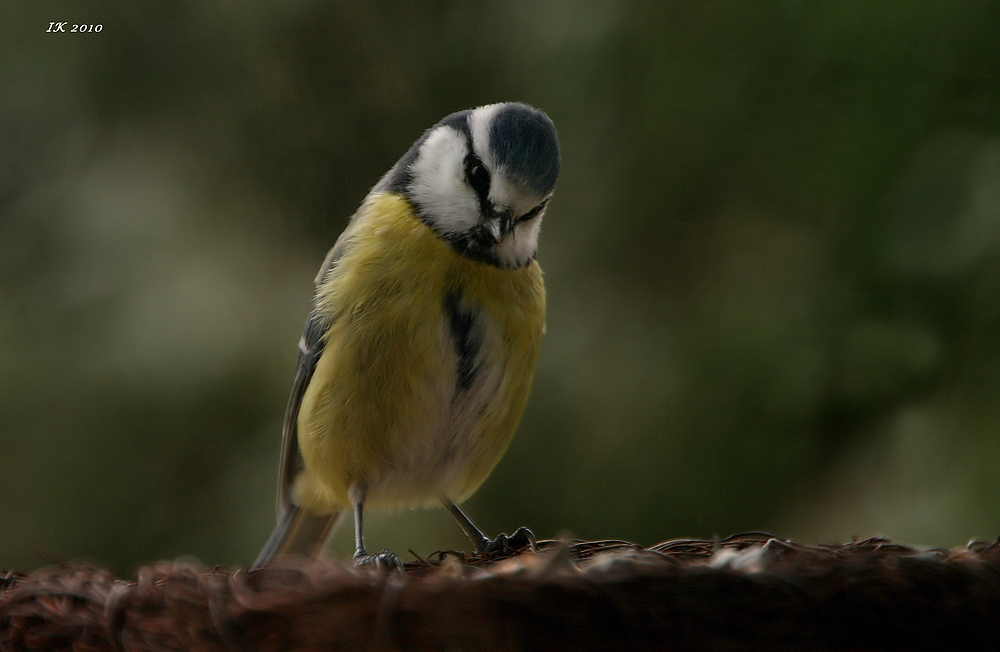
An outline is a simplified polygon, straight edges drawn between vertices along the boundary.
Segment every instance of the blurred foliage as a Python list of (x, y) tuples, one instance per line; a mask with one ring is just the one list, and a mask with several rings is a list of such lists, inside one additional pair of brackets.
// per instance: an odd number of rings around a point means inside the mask
[[(545, 225), (540, 252), (550, 295), (548, 331), (532, 398), (514, 445), (468, 508), (492, 532), (529, 524), (539, 536), (619, 537), (642, 542), (765, 528), (808, 541), (880, 533), (921, 544), (952, 545), (1000, 530), (1000, 1), (980, 0), (701, 2), (598, 1), (410, 2), (285, 1), (71, 2), (6, 2), (0, 10), (0, 370), (0, 567), (34, 568), (48, 557), (98, 557), (123, 572), (152, 559), (188, 555), (223, 564), (248, 563), (271, 530), (280, 423), (315, 269), (367, 190), (423, 130), (451, 111), (499, 100), (522, 100), (546, 109), (559, 128), (564, 157), (562, 178)], [(419, 552), (468, 545), (443, 511), (374, 516), (369, 544)], [(103, 25), (101, 33), (45, 33), (51, 20)], [(348, 551), (346, 527), (335, 548)]]

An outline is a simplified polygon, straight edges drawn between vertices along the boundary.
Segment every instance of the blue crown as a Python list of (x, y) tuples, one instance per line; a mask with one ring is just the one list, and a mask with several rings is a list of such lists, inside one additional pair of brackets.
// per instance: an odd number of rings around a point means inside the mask
[(489, 135), (491, 148), (497, 164), (511, 180), (525, 185), (541, 196), (546, 196), (553, 190), (560, 171), (559, 147), (555, 126), (545, 113), (521, 103), (505, 103), (493, 117)]

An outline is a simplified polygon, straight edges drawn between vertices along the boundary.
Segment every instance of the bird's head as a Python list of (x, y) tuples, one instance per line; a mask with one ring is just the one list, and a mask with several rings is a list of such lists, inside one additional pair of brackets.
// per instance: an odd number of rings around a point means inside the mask
[(463, 254), (480, 261), (506, 268), (517, 268), (534, 261), (541, 220), (559, 174), (560, 161), (558, 141), (553, 123), (543, 112), (521, 103), (499, 103), (451, 114), (427, 131), (374, 189), (396, 191), (411, 202), (422, 220)]

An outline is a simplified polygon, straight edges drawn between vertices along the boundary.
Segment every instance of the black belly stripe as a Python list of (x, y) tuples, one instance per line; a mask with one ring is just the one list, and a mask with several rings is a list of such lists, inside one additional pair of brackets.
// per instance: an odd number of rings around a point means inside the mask
[(447, 291), (444, 297), (443, 306), (448, 325), (450, 335), (458, 358), (457, 367), (456, 395), (470, 389), (479, 370), (476, 359), (481, 346), (481, 342), (474, 331), (474, 313), (470, 310), (461, 306), (461, 290), (455, 290)]

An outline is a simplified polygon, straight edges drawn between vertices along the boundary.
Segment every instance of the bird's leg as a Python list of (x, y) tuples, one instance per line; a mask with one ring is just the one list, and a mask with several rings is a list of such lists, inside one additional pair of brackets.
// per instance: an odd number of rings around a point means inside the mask
[(378, 553), (368, 554), (365, 548), (363, 530), (363, 499), (358, 499), (354, 505), (355, 544), (356, 548), (353, 559), (356, 566), (374, 566), (379, 569), (386, 568), (393, 570), (403, 571), (404, 567), (398, 556), (394, 553), (386, 549)]
[(512, 535), (500, 534), (492, 540), (486, 537), (482, 531), (478, 528), (459, 506), (448, 500), (442, 502), (455, 518), (461, 528), (473, 543), (477, 552), (482, 553), (489, 553), (507, 550), (512, 551), (530, 547), (533, 552), (536, 547), (536, 539), (532, 532), (525, 527), (519, 527)]

